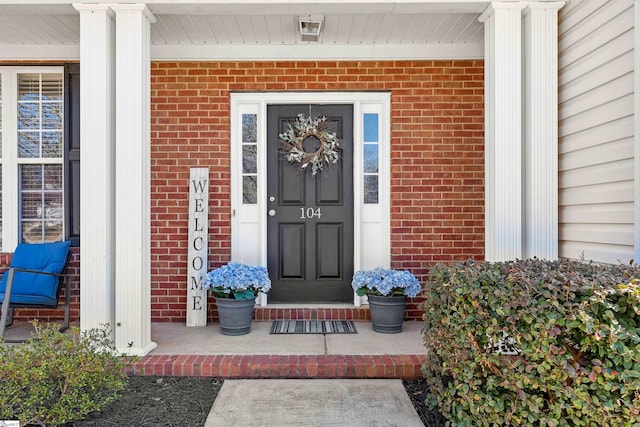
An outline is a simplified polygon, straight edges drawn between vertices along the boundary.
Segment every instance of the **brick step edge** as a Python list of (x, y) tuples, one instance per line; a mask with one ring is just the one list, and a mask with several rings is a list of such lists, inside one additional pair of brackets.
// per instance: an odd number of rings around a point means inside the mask
[(370, 320), (370, 312), (368, 307), (321, 308), (284, 308), (256, 307), (254, 313), (254, 319), (258, 321), (289, 320), (345, 320), (366, 321)]
[(426, 355), (149, 355), (141, 358), (136, 362), (128, 365), (126, 371), (128, 375), (155, 376), (183, 376), (216, 377), (231, 379), (272, 379), (285, 378), (294, 379), (333, 378), (356, 379), (382, 378), (387, 379), (413, 379), (423, 377), (421, 368), (426, 359)]

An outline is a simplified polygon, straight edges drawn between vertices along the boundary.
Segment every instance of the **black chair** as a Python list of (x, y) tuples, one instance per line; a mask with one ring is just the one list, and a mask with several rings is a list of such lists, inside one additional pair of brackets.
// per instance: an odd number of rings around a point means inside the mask
[[(22, 342), (26, 340), (4, 340), (5, 328), (13, 324), (13, 309), (18, 308), (31, 308), (64, 309), (64, 320), (60, 331), (66, 330), (69, 326), (70, 304), (70, 288), (69, 277), (66, 273), (71, 258), (70, 241), (36, 244), (19, 244), (15, 251), (9, 269), (4, 273), (0, 282), (0, 301), (1, 305), (0, 328), (0, 337), (6, 342)], [(60, 305), (59, 300), (60, 294), (63, 287), (65, 288), (64, 304)]]

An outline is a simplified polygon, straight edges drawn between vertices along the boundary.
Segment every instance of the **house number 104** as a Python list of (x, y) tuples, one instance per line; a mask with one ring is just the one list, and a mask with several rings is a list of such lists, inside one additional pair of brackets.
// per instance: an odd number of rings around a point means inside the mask
[(307, 207), (309, 208), (300, 208), (301, 214), (300, 219), (304, 219), (321, 218), (321, 212), (319, 207), (315, 209), (311, 207)]

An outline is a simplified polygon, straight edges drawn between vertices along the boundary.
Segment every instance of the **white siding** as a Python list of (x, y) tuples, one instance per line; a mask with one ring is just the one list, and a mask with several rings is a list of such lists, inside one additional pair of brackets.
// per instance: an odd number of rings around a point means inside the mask
[(572, 0), (560, 11), (559, 50), (559, 251), (560, 256), (612, 263), (627, 262), (634, 257), (634, 19), (634, 0)]

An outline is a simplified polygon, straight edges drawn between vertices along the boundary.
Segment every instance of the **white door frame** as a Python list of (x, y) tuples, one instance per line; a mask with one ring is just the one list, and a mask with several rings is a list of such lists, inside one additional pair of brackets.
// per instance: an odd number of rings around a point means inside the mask
[[(390, 92), (265, 92), (247, 93), (231, 93), (231, 114), (230, 118), (231, 132), (231, 260), (256, 265), (267, 266), (267, 205), (266, 182), (267, 176), (266, 153), (266, 140), (267, 106), (287, 104), (353, 104), (354, 160), (353, 174), (354, 208), (354, 271), (378, 267), (389, 268), (390, 261)], [(242, 119), (244, 114), (255, 115), (257, 120), (257, 185), (257, 201), (253, 204), (243, 204)], [(372, 204), (363, 202), (364, 161), (364, 114), (377, 115), (378, 155), (378, 203)], [(354, 294), (354, 304), (358, 306), (366, 301)], [(260, 305), (265, 306), (267, 302), (266, 294), (257, 298)]]

